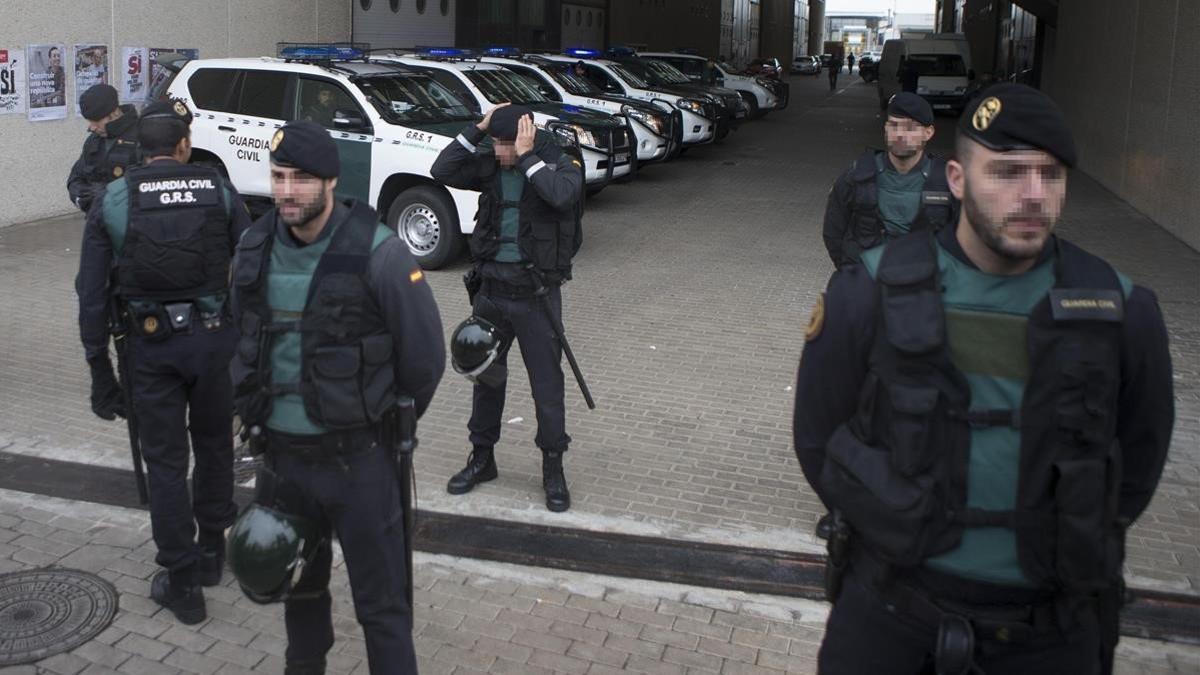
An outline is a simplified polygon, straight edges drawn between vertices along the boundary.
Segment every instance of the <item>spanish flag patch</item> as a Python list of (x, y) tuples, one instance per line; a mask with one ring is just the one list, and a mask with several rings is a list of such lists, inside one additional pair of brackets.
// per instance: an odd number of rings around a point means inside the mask
[(410, 282), (414, 284), (420, 281), (424, 278), (423, 270), (419, 269), (416, 269), (409, 274)]

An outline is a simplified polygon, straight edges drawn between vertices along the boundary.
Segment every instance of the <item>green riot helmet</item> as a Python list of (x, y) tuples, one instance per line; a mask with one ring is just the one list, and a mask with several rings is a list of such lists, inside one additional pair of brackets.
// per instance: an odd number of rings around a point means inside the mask
[(244, 594), (254, 602), (264, 604), (285, 600), (292, 587), (297, 569), (310, 562), (322, 542), (318, 527), (310, 520), (289, 514), (253, 502), (237, 519), (228, 536), (227, 561)]
[(507, 369), (501, 359), (508, 347), (511, 340), (489, 321), (481, 317), (473, 315), (458, 325), (453, 332), (451, 339), (451, 359), (454, 370), (473, 382), (490, 387), (497, 387), (507, 380)]

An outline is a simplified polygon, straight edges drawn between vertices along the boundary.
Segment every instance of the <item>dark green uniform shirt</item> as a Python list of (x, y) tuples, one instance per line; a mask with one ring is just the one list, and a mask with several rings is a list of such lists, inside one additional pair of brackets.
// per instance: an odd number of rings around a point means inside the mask
[(892, 237), (898, 237), (911, 231), (911, 224), (918, 214), (921, 203), (921, 197), (926, 178), (931, 163), (927, 155), (907, 173), (902, 174), (895, 169), (886, 153), (876, 155), (878, 199), (878, 211), (880, 219)]
[[(521, 261), (521, 255), (517, 240), (519, 229), (520, 209), (516, 206), (502, 207), (501, 214), (501, 225), (500, 232), (502, 240), (508, 240), (501, 244), (494, 259), (498, 262), (514, 263)], [(519, 171), (515, 169), (502, 169), (499, 171), (502, 190), (502, 198), (505, 202), (518, 203), (522, 195), (526, 177)]]

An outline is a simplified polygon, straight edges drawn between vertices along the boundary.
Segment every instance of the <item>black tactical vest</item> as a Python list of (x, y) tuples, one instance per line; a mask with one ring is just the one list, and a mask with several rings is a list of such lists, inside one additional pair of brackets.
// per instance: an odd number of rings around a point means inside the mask
[[(829, 500), (855, 528), (868, 550), (890, 564), (909, 567), (957, 547), (966, 526), (1000, 526), (1015, 529), (1019, 563), (1026, 576), (1040, 587), (1081, 593), (1107, 586), (1121, 573), (1123, 530), (1116, 513), (1121, 471), (1115, 439), (1120, 368), (1119, 348), (1124, 298), (1118, 276), (1105, 262), (1056, 237), (1056, 284), (1028, 317), (1027, 338), (1030, 366), (1021, 410), (968, 411), (971, 393), (963, 374), (951, 363), (934, 238), (929, 231), (909, 234), (887, 245), (876, 276), (880, 302), (878, 326), (857, 413), (831, 436), (820, 481)], [(970, 427), (1010, 424), (1020, 430), (1021, 443), (1017, 501), (1015, 511), (988, 511), (966, 508)]]
[[(523, 260), (528, 261), (553, 280), (571, 279), (572, 259), (579, 249), (582, 240), (581, 223), (583, 204), (582, 199), (567, 211), (556, 210), (542, 199), (531, 184), (526, 185), (518, 203), (505, 202), (498, 170), (494, 161), (486, 161), (481, 180), (490, 183), (492, 187), (480, 193), (475, 228), (470, 240), (471, 256), (477, 260), (493, 260), (505, 240), (502, 236), (501, 220), (504, 208), (514, 206), (520, 211), (517, 242)], [(553, 161), (547, 161), (547, 167), (541, 170), (553, 170)]]
[[(249, 425), (265, 424), (275, 395), (299, 393), (303, 398), (306, 415), (315, 423), (332, 430), (364, 428), (378, 423), (396, 401), (392, 337), (372, 296), (368, 279), (371, 248), (379, 221), (376, 212), (364, 203), (349, 201), (350, 213), (332, 234), (329, 246), (318, 262), (300, 320), (275, 322), (267, 293), (269, 265), (277, 226), (275, 210), (254, 223), (240, 241), (233, 283), (239, 308), (241, 337), (232, 368), (238, 412)], [(301, 331), (301, 363), (299, 384), (274, 384), (271, 378), (271, 347), (274, 334)]]
[(188, 300), (226, 290), (230, 261), (230, 218), (221, 175), (211, 168), (173, 163), (148, 165), (131, 169), (127, 175), (129, 213), (125, 239), (117, 265), (117, 292), (123, 299)]
[[(878, 212), (878, 172), (875, 162), (876, 152), (872, 151), (859, 158), (850, 174), (850, 179), (852, 190), (850, 222), (845, 232), (845, 250), (854, 260), (858, 260), (862, 252), (884, 243), (887, 232)], [(956, 214), (955, 203), (945, 173), (946, 163), (943, 159), (928, 154), (930, 161), (922, 191), (919, 211), (911, 224), (911, 230), (929, 229), (936, 230), (952, 222)]]

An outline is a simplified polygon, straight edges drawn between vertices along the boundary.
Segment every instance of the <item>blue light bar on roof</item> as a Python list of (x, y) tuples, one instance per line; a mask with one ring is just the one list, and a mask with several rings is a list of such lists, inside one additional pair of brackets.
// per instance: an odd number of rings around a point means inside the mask
[(601, 55), (600, 51), (595, 49), (575, 48), (568, 48), (563, 51), (564, 55), (580, 58), (597, 58)]
[(315, 44), (307, 45), (298, 44), (282, 48), (279, 54), (280, 58), (298, 60), (351, 60), (364, 58), (364, 52), (358, 48), (342, 46)]
[(469, 50), (447, 47), (425, 47), (420, 50), (420, 53), (429, 56), (456, 57), (465, 57), (470, 55)]
[(492, 56), (518, 56), (522, 54), (519, 48), (511, 46), (496, 46), (494, 47), (489, 47), (484, 50), (486, 53)]

